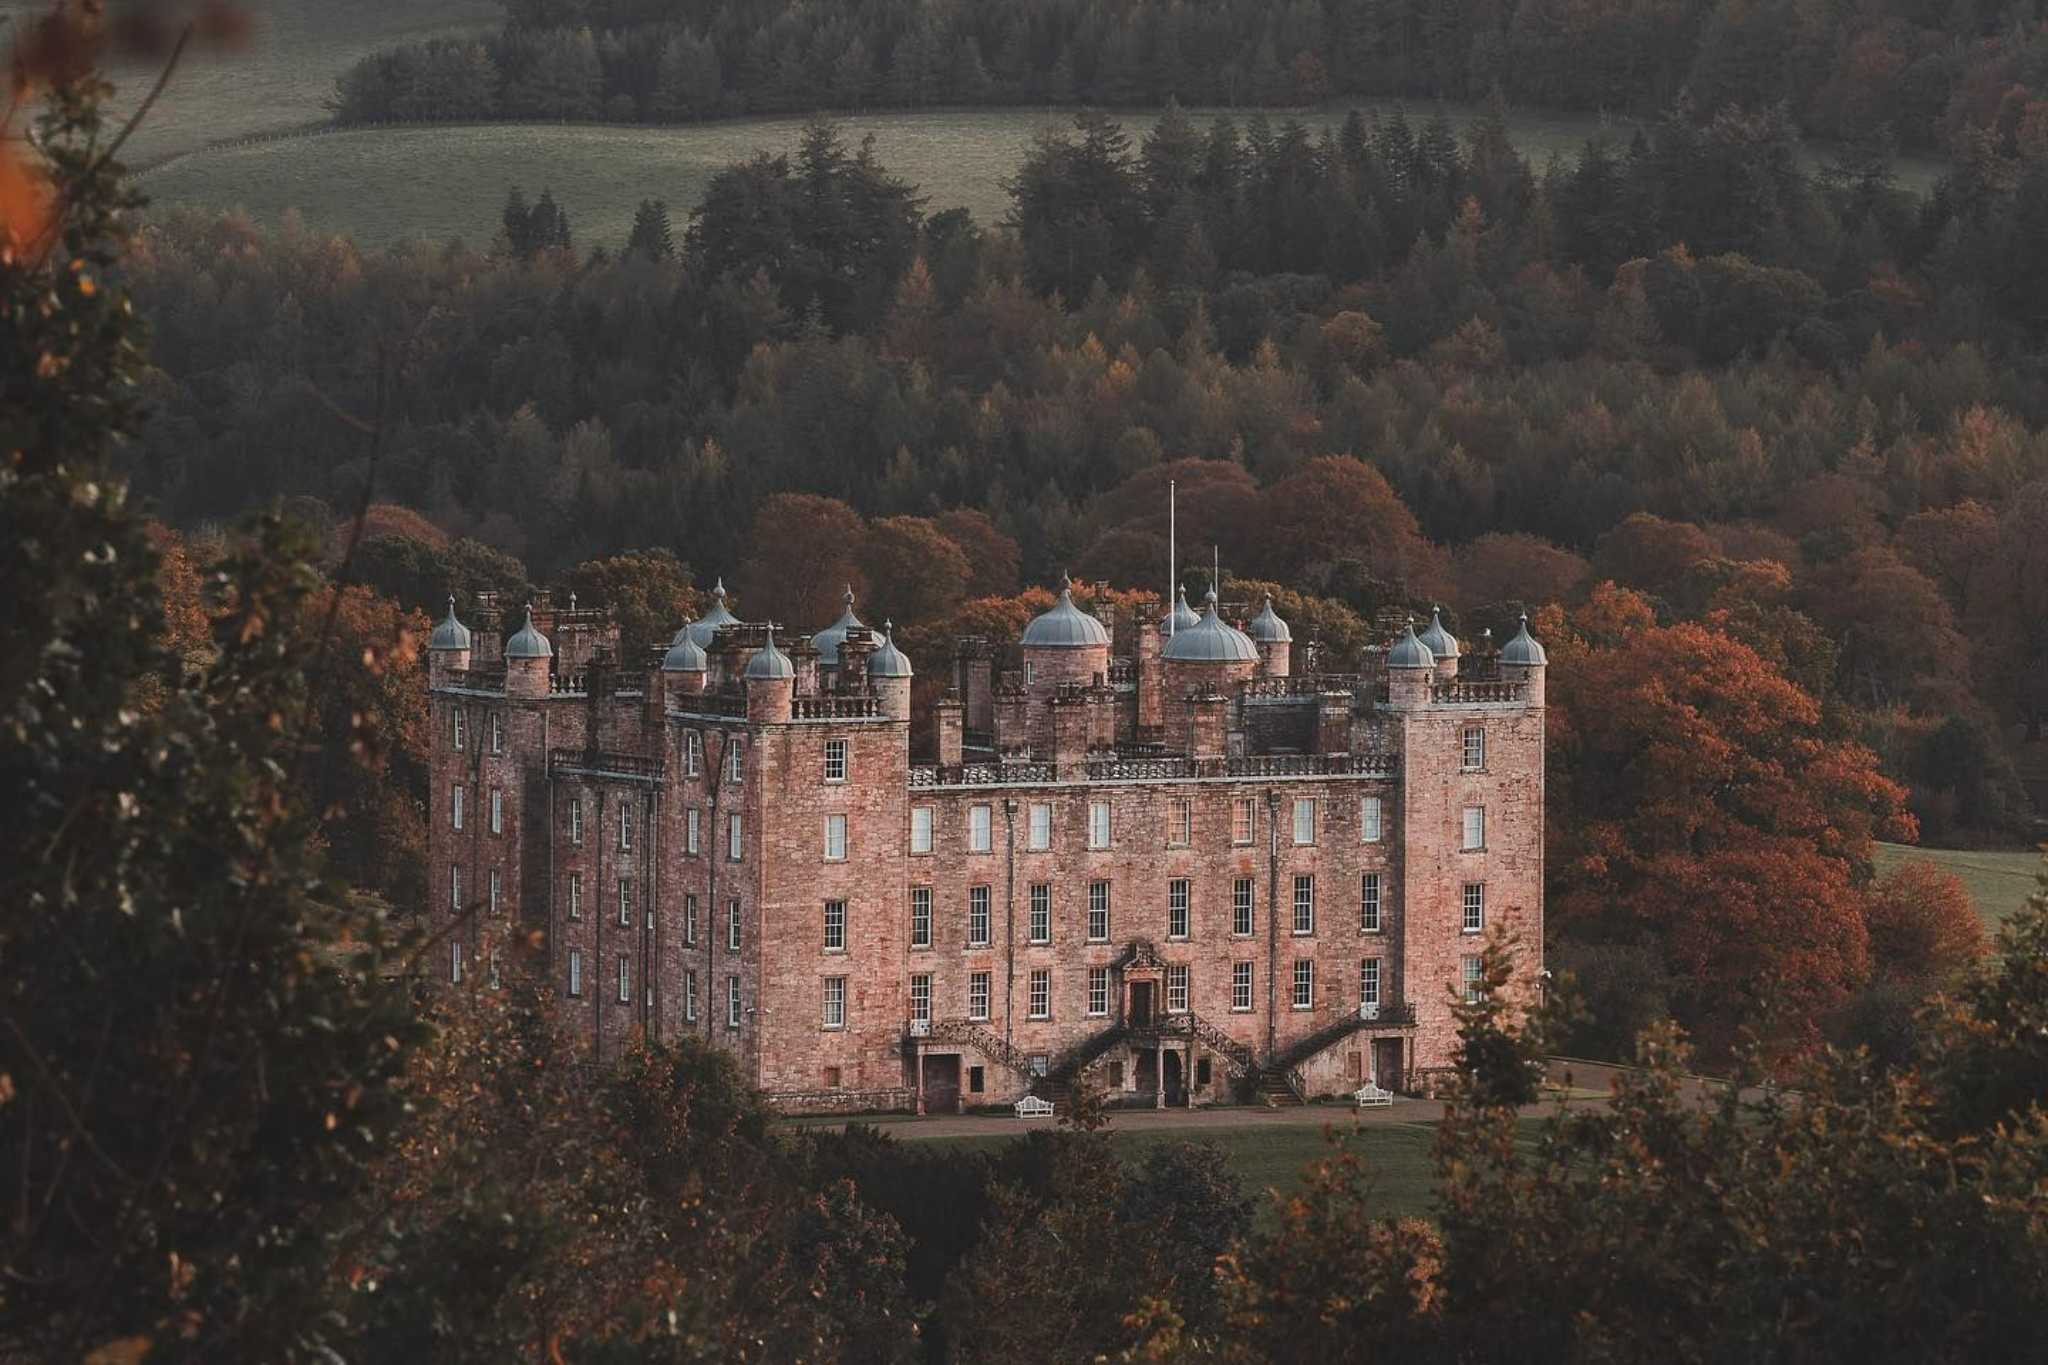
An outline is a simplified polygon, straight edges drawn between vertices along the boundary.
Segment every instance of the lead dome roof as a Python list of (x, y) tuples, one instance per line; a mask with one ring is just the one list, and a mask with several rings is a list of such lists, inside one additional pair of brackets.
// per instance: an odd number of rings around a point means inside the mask
[(1100, 620), (1080, 610), (1073, 602), (1070, 577), (1063, 577), (1061, 591), (1054, 607), (1035, 618), (1027, 625), (1020, 638), (1020, 645), (1030, 648), (1083, 648), (1096, 646), (1107, 647), (1110, 642), (1109, 632)]
[(1217, 611), (1217, 596), (1212, 588), (1207, 595), (1205, 612), (1196, 625), (1175, 634), (1162, 651), (1162, 659), (1179, 662), (1258, 662), (1257, 649), (1248, 636), (1222, 620)]

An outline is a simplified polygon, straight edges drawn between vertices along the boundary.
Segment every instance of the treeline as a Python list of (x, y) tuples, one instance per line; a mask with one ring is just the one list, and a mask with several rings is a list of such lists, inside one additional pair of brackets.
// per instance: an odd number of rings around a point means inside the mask
[(1078, 3), (809, 5), (780, 0), (507, 0), (504, 29), (483, 39), (434, 39), (366, 57), (340, 79), (333, 105), (342, 122), (433, 119), (599, 120), (664, 123), (732, 115), (955, 105), (1025, 104), (1303, 106), (1338, 97), (1407, 97), (1476, 102), (1499, 90), (1520, 104), (1647, 116), (1687, 91), (1700, 108), (1783, 106), (1805, 132), (1849, 142), (1888, 137), (1913, 148), (1949, 147), (1986, 137), (2010, 151), (2048, 137), (2048, 30), (2033, 7), (1949, 6), (1902, 0), (1826, 8), (1779, 0), (1611, 0), (1593, 5), (1556, 0), (1334, 0)]

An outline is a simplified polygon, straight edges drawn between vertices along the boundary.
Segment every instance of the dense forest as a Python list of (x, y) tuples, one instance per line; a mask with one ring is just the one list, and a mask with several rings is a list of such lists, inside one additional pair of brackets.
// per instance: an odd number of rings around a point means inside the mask
[(491, 119), (673, 122), (746, 113), (1017, 104), (1304, 106), (1342, 97), (1405, 97), (1479, 102), (1498, 90), (1519, 104), (1627, 115), (1655, 115), (1685, 91), (1700, 109), (1782, 107), (1806, 133), (1838, 140), (1943, 149), (1985, 139), (2008, 151), (2048, 138), (2048, 26), (2033, 0), (2004, 5), (1900, 0), (1831, 7), (1778, 0), (1289, 0), (1199, 0), (1195, 2), (1030, 0), (999, 4), (798, 4), (785, 0), (506, 0), (504, 29), (484, 39), (436, 39), (366, 58), (339, 80), (333, 108), (341, 121)]

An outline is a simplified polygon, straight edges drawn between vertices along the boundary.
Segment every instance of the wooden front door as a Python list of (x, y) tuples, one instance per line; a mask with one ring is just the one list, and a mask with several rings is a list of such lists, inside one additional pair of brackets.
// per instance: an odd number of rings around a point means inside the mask
[(958, 1113), (960, 1108), (960, 1058), (958, 1054), (928, 1055), (923, 1061), (925, 1107), (926, 1113)]
[(1398, 1091), (1401, 1087), (1402, 1057), (1402, 1041), (1398, 1038), (1381, 1038), (1373, 1041), (1374, 1068), (1374, 1080), (1381, 1088), (1391, 1091)]
[(1146, 981), (1133, 981), (1130, 986), (1130, 1012), (1129, 1025), (1135, 1027), (1148, 1026), (1152, 1020), (1153, 982)]

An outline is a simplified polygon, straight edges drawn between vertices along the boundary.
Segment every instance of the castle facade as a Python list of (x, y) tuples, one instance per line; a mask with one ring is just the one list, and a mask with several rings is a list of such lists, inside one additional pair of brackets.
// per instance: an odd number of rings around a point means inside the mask
[(1069, 588), (1014, 641), (963, 640), (917, 719), (937, 761), (912, 763), (913, 664), (853, 612), (807, 638), (732, 616), (721, 585), (713, 609), (637, 670), (610, 664), (603, 616), (537, 604), (509, 638), (446, 618), (432, 637), (431, 913), (447, 938), (434, 967), (443, 980), (498, 973), (510, 939), (538, 933), (546, 981), (595, 1056), (612, 1056), (637, 1035), (697, 1036), (731, 1051), (752, 1083), (789, 1112), (940, 1111), (1062, 1091), (1081, 1077), (1130, 1103), (1184, 1104), (1260, 1092), (1280, 1102), (1357, 1088), (1422, 1089), (1451, 1065), (1456, 996), (1477, 987), (1482, 942), (1500, 930), (1517, 940), (1516, 995), (1534, 1000), (1541, 964), (1544, 801), (1544, 652), (1528, 634), (1468, 656), (1438, 621), (1369, 652), (1357, 673), (1293, 672), (1291, 631), (1272, 609), (1188, 608), (1105, 621), (1077, 606)]

